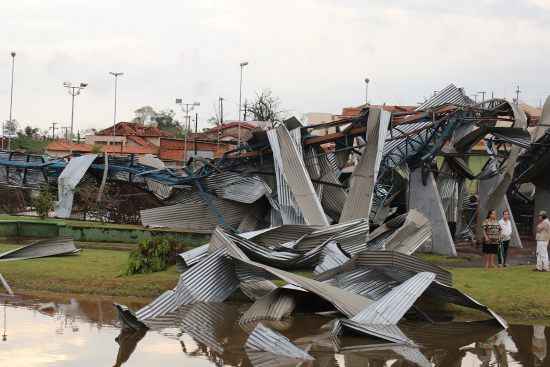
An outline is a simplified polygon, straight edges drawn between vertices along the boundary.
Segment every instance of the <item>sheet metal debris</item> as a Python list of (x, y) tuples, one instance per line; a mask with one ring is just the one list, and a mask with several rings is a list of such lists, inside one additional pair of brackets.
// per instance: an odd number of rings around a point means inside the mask
[(57, 217), (64, 218), (68, 218), (70, 215), (72, 210), (74, 194), (74, 190), (80, 181), (84, 176), (98, 155), (95, 154), (91, 154), (78, 157), (72, 158), (58, 177), (58, 196), (59, 198), (55, 209)]
[(263, 324), (259, 323), (249, 337), (245, 345), (245, 348), (257, 352), (267, 352), (275, 355), (311, 361), (315, 359), (304, 351), (294, 345), (288, 338), (264, 326)]
[(25, 246), (12, 250), (0, 254), (0, 261), (10, 261), (30, 259), (53, 256), (61, 256), (74, 255), (79, 253), (80, 249), (76, 248), (73, 239), (69, 237), (61, 237), (42, 240), (36, 240)]

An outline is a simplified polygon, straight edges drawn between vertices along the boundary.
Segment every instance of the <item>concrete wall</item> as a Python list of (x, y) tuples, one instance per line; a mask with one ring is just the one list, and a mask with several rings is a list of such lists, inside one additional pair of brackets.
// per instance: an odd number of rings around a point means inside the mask
[(199, 245), (208, 242), (209, 235), (189, 232), (157, 229), (125, 228), (119, 228), (106, 226), (78, 225), (32, 221), (28, 221), (6, 220), (7, 221), (0, 221), (0, 236), (5, 238), (16, 237), (46, 238), (60, 236), (67, 236), (72, 237), (75, 241), (90, 242), (129, 243), (138, 243), (144, 239), (156, 237), (171, 237), (190, 246)]

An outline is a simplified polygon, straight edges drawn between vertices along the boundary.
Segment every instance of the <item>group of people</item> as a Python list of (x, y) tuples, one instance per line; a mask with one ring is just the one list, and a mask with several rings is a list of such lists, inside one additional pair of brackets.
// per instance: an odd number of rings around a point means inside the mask
[[(496, 210), (493, 209), (489, 211), (486, 219), (483, 223), (483, 246), (482, 251), (484, 255), (484, 262), (485, 268), (490, 268), (497, 267), (495, 259), (498, 258), (498, 267), (507, 267), (508, 249), (512, 233), (512, 223), (510, 219), (510, 211), (504, 210), (502, 214), (502, 218), (498, 220)], [(546, 212), (542, 210), (538, 216), (538, 220), (536, 228), (537, 256), (537, 263), (534, 271), (541, 271), (546, 272), (550, 271), (548, 253), (548, 246), (550, 239), (550, 221)]]
[(510, 214), (508, 210), (504, 210), (502, 214), (502, 218), (498, 220), (496, 210), (492, 209), (488, 213), (486, 220), (483, 223), (483, 236), (484, 234), (482, 251), (484, 255), (484, 264), (485, 268), (497, 267), (495, 260), (498, 256), (498, 267), (507, 267), (508, 249), (512, 232), (512, 226), (510, 218)]

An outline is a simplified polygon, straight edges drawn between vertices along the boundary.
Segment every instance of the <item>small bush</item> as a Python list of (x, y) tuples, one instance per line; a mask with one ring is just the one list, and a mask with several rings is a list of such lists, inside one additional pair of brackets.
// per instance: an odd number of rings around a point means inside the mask
[(148, 273), (166, 270), (169, 265), (175, 265), (177, 254), (183, 251), (184, 246), (181, 244), (170, 238), (160, 237), (141, 241), (137, 248), (131, 251), (129, 255), (128, 264), (126, 272), (127, 275)]
[(35, 208), (39, 216), (44, 219), (48, 217), (50, 211), (54, 209), (54, 199), (52, 193), (46, 188), (42, 188), (37, 197), (33, 199), (32, 204)]

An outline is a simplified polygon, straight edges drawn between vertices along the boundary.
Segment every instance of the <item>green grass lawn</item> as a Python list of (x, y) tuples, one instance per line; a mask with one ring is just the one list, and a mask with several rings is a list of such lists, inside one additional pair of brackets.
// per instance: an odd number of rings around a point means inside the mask
[(536, 319), (550, 319), (550, 273), (532, 272), (533, 266), (516, 266), (503, 269), (495, 269), (487, 270), (479, 268), (460, 268), (450, 269), (453, 274), (455, 286), (480, 302), (488, 306), (505, 317), (519, 320)]
[[(128, 252), (108, 250), (87, 249), (82, 251), (80, 255), (63, 257), (55, 257), (18, 261), (0, 262), (0, 271), (9, 283), (15, 293), (55, 292), (77, 294), (91, 294), (111, 296), (130, 296), (144, 298), (151, 298), (159, 295), (166, 290), (173, 288), (177, 282), (178, 276), (174, 266), (165, 271), (149, 274), (128, 276), (124, 275), (128, 257)], [(0, 245), (0, 253), (16, 247), (11, 245)]]

